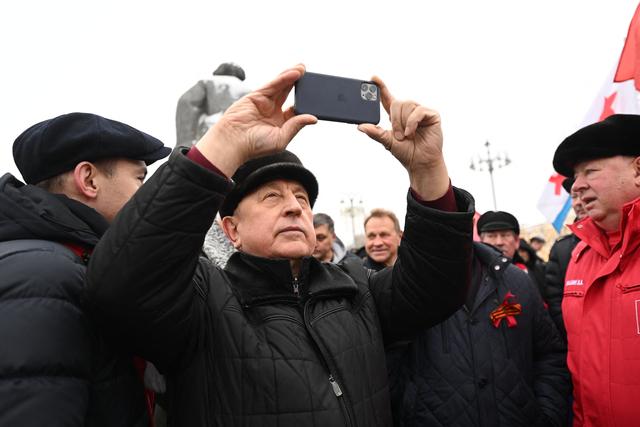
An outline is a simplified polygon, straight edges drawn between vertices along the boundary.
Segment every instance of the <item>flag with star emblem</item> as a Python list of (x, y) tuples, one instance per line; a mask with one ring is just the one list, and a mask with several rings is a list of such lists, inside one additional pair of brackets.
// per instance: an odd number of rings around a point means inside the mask
[[(631, 22), (627, 38), (617, 67), (612, 70), (588, 111), (582, 123), (576, 130), (588, 125), (605, 119), (612, 114), (640, 114), (640, 107), (638, 101), (638, 90), (640, 90), (640, 5), (639, 5)], [(537, 206), (559, 234), (571, 209), (571, 200), (569, 195), (561, 186), (564, 177), (554, 172), (548, 179)]]

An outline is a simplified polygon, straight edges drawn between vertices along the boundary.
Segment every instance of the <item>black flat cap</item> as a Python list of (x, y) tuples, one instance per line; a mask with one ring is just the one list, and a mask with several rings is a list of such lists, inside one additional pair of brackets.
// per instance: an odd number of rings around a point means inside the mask
[(502, 211), (489, 211), (481, 215), (477, 222), (477, 229), (479, 234), (483, 232), (503, 230), (513, 230), (518, 236), (520, 231), (519, 224), (516, 218), (510, 213)]
[(640, 156), (640, 116), (631, 114), (614, 114), (600, 122), (594, 123), (579, 130), (565, 139), (556, 150), (553, 161), (554, 169), (563, 176), (574, 176), (574, 166), (582, 161), (613, 157), (618, 155), (629, 156)]
[(35, 124), (18, 136), (13, 145), (14, 160), (26, 183), (34, 184), (71, 170), (82, 161), (94, 161), (111, 158), (123, 158), (143, 161), (148, 165), (169, 155), (171, 150), (159, 140), (128, 125), (93, 114), (85, 113), (69, 113)]
[(233, 189), (226, 197), (220, 209), (220, 217), (232, 216), (237, 206), (244, 197), (263, 184), (278, 179), (292, 180), (300, 183), (307, 192), (312, 208), (318, 195), (318, 184), (314, 175), (306, 168), (295, 154), (285, 150), (278, 153), (249, 160), (239, 167), (232, 178), (235, 184)]

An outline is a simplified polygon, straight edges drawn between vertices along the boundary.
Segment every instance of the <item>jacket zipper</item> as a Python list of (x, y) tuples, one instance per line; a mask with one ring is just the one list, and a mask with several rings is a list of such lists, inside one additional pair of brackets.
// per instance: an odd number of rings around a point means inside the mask
[(622, 292), (623, 294), (640, 290), (640, 284), (627, 285), (623, 285), (620, 284), (616, 285)]
[(300, 297), (299, 290), (299, 284), (298, 279), (299, 278), (295, 277), (294, 278), (292, 285), (294, 295), (298, 298)]
[(330, 374), (329, 377), (329, 381), (336, 396), (337, 397), (341, 397), (343, 393), (338, 383), (334, 379), (332, 374)]
[[(583, 291), (566, 291), (562, 294), (565, 296), (570, 296), (581, 297), (585, 294), (584, 293)], [(624, 294), (624, 291), (623, 292)]]
[(320, 353), (329, 373), (328, 379), (333, 391), (341, 406), (345, 417), (347, 426), (353, 426), (355, 425), (349, 408), (345, 400), (346, 396), (342, 390), (337, 380), (335, 379), (333, 374), (336, 370), (332, 365), (331, 360), (327, 353), (325, 348), (321, 344), (320, 340), (318, 339), (312, 326), (308, 320), (308, 316), (307, 312), (311, 299), (308, 299), (305, 304), (303, 317), (305, 322), (306, 327), (310, 334)]

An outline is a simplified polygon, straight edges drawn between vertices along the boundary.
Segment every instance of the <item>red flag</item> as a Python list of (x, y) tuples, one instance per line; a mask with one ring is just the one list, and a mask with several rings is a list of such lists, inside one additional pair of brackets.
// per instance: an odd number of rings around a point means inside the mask
[(614, 78), (614, 82), (621, 82), (633, 79), (634, 81), (636, 90), (640, 90), (640, 4), (636, 10), (630, 24), (627, 36), (619, 62), (617, 70)]
[[(640, 106), (638, 102), (638, 91), (640, 91), (640, 4), (639, 4), (631, 21), (626, 40), (615, 73), (613, 68), (586, 115), (581, 127), (603, 120), (613, 114), (640, 114)], [(538, 208), (559, 233), (570, 209), (569, 195), (564, 191), (559, 190), (562, 177), (554, 173), (548, 180), (538, 203)]]

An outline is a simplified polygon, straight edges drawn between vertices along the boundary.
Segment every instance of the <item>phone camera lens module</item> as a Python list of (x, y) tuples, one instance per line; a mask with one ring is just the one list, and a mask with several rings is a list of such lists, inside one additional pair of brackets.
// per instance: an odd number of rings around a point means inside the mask
[(367, 100), (371, 100), (372, 98), (372, 94), (369, 92), (367, 92), (365, 96)]
[(372, 93), (376, 93), (377, 89), (378, 88), (374, 85), (370, 85), (369, 87), (369, 91)]
[(364, 82), (361, 86), (361, 90), (363, 91), (367, 91), (368, 89), (368, 85), (365, 83)]

